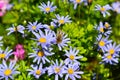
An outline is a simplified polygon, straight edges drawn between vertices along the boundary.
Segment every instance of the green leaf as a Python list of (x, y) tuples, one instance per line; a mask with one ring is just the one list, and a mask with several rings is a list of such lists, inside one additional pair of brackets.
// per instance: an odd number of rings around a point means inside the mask
[(11, 24), (17, 22), (18, 18), (18, 15), (14, 12), (7, 12), (5, 16), (3, 18), (3, 23)]
[(87, 61), (87, 59), (88, 58), (84, 57), (80, 60), (83, 61)]

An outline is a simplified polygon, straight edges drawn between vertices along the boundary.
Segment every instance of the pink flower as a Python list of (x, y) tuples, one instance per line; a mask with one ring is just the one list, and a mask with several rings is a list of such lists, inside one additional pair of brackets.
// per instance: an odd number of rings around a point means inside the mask
[(0, 9), (6, 9), (7, 4), (8, 6), (9, 1), (10, 0), (0, 0)]
[(23, 60), (25, 56), (25, 51), (23, 47), (23, 45), (19, 44), (17, 44), (15, 48), (15, 51), (13, 53), (15, 57), (16, 59), (17, 57), (17, 61), (18, 59)]
[(13, 6), (9, 4), (9, 0), (0, 0), (0, 16), (3, 16), (6, 12), (6, 10), (11, 8)]
[(0, 11), (0, 16), (3, 16), (4, 14), (4, 13)]
[(1, 10), (4, 6), (6, 4), (2, 1), (0, 1), (0, 8)]
[(19, 44), (17, 44), (15, 48), (17, 49), (21, 49), (22, 48), (23, 50), (23, 45)]

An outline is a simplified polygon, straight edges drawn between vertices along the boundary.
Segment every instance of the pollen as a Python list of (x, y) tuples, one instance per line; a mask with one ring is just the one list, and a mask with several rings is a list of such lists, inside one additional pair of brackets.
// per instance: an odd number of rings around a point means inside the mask
[(4, 75), (8, 76), (13, 72), (9, 69), (6, 69), (4, 72)]
[(108, 54), (107, 59), (111, 59), (112, 57), (113, 56), (109, 55)]
[(72, 61), (73, 59), (74, 61), (75, 57), (74, 55), (70, 55), (69, 57)]
[(14, 31), (17, 31), (17, 28), (14, 27)]
[(39, 57), (43, 57), (44, 55), (45, 54), (41, 51), (39, 51), (38, 54)]
[(114, 54), (115, 50), (114, 49), (110, 49), (109, 52), (110, 54)]
[(68, 71), (69, 74), (73, 74), (74, 72), (75, 71), (71, 68), (69, 68)]
[(50, 7), (48, 7), (44, 9), (46, 10), (44, 11), (49, 12), (50, 11)]
[(101, 11), (105, 11), (105, 8), (103, 7), (99, 10)]
[(101, 40), (99, 43), (99, 46), (105, 46), (105, 42)]
[(104, 29), (102, 28), (100, 28), (100, 32), (104, 32)]
[(6, 55), (4, 54), (0, 54), (0, 58), (4, 59)]
[(35, 30), (36, 28), (36, 26), (32, 26), (32, 29)]
[(46, 42), (46, 38), (42, 38), (42, 36), (39, 40), (40, 43), (45, 43)]
[(58, 67), (57, 67), (54, 69), (56, 73), (59, 73), (60, 72), (60, 68)]
[(81, 0), (76, 0), (76, 3), (80, 3)]
[(39, 75), (41, 74), (41, 71), (40, 70), (36, 70), (36, 74)]
[(15, 30), (13, 31), (18, 31), (19, 30), (18, 26), (13, 28)]
[(107, 23), (105, 23), (105, 27), (108, 28), (109, 28), (109, 24)]
[(61, 24), (64, 24), (65, 21), (63, 20), (59, 20), (60, 25)]

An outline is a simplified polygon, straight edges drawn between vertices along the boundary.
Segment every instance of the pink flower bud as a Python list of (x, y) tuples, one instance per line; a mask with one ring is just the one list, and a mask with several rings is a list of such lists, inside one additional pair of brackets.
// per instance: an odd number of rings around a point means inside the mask
[(13, 53), (14, 55), (17, 59), (18, 61), (18, 59), (23, 60), (25, 56), (25, 51), (23, 47), (23, 45), (19, 44), (17, 44), (15, 48), (15, 51)]

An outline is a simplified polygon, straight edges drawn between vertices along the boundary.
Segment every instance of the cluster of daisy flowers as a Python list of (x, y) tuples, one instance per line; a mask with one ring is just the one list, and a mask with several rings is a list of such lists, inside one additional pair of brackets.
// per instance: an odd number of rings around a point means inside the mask
[[(69, 51), (65, 50), (66, 54), (62, 56), (66, 56), (66, 58), (63, 62), (63, 60), (56, 59), (55, 61), (47, 59), (48, 56), (51, 56), (52, 58), (52, 54), (53, 56), (56, 55), (51, 53), (47, 51), (38, 51), (35, 53), (30, 53), (29, 56), (30, 58), (34, 58), (33, 60), (34, 64), (31, 65), (31, 68), (33, 69), (29, 69), (26, 71), (29, 71), (29, 75), (33, 75), (34, 77), (38, 79), (38, 77), (39, 79), (41, 75), (47, 73), (50, 77), (53, 73), (55, 76), (55, 80), (57, 80), (60, 78), (58, 77), (63, 78), (64, 78), (63, 75), (65, 75), (65, 80), (69, 80), (67, 79), (69, 78), (73, 80), (76, 80), (76, 78), (81, 78), (80, 74), (83, 74), (83, 71), (80, 71), (80, 62), (78, 60), (82, 58), (82, 56), (79, 56), (77, 55), (79, 51), (74, 48), (70, 47), (70, 50)], [(46, 67), (43, 65), (48, 64), (49, 62), (50, 66), (46, 66)], [(36, 63), (38, 64), (35, 64)]]
[(101, 21), (100, 23), (97, 27), (96, 29), (97, 29), (99, 34), (98, 35), (97, 39), (98, 51), (102, 50), (103, 54), (102, 57), (102, 62), (111, 64), (115, 64), (118, 63), (118, 59), (120, 50), (120, 45), (116, 45), (116, 43), (111, 40), (109, 40), (109, 37), (112, 31), (111, 32), (111, 27), (109, 23), (107, 22), (104, 23), (104, 25)]
[[(2, 48), (3, 44), (2, 39), (4, 37), (0, 37), (0, 59), (1, 61), (0, 62), (3, 62), (1, 63), (0, 64), (0, 80), (4, 80), (2, 79), (8, 80), (10, 77), (10, 79), (14, 79), (13, 75), (19, 74), (21, 72), (17, 71), (18, 66), (16, 66), (16, 61), (11, 61), (9, 60), (10, 56), (14, 55), (13, 54), (13, 50), (11, 49), (9, 50), (8, 46), (4, 51)], [(8, 66), (8, 64), (9, 64), (9, 65)]]
[(111, 6), (108, 4), (104, 6), (98, 5), (94, 6), (97, 8), (94, 10), (99, 11), (103, 14), (103, 17), (106, 17), (106, 15), (110, 15), (111, 14), (107, 11), (111, 10), (114, 11), (119, 14), (120, 12), (120, 2), (115, 2), (111, 4)]
[[(120, 50), (120, 45), (116, 45), (116, 43), (111, 40), (109, 40), (109, 37), (112, 32), (112, 30), (110, 29), (112, 29), (111, 25), (107, 22), (100, 22), (99, 25), (96, 26), (96, 30), (98, 31), (97, 43), (96, 44), (98, 45), (98, 49), (96, 50), (101, 51), (102, 51), (103, 55), (102, 53), (102, 62), (100, 63), (106, 63), (113, 64), (113, 65), (118, 63), (119, 54)], [(107, 11), (109, 10), (112, 10), (118, 12), (116, 13), (120, 13), (120, 2), (115, 2), (111, 4), (113, 5), (112, 6), (108, 5), (108, 4), (102, 7), (99, 5), (95, 6), (96, 8), (96, 10), (100, 11), (103, 15), (104, 18), (106, 15), (106, 14), (109, 15), (111, 14)]]
[[(69, 39), (67, 34), (66, 34), (61, 30), (54, 31), (54, 29), (53, 30), (49, 27), (51, 26), (55, 26), (53, 27), (55, 28), (59, 28), (60, 26), (65, 24), (68, 23), (73, 22), (69, 19), (72, 19), (68, 16), (70, 15), (64, 16), (60, 16), (59, 14), (55, 14), (56, 18), (57, 19), (52, 19), (52, 22), (49, 24), (51, 25), (39, 23), (38, 21), (33, 22), (29, 22), (27, 26), (25, 28), (23, 25), (13, 26), (5, 30), (9, 31), (7, 35), (9, 36), (10, 34), (19, 33), (23, 35), (25, 35), (26, 29), (27, 31), (27, 32), (31, 33), (36, 37), (34, 38), (30, 38), (35, 41), (37, 45), (33, 50), (34, 50), (33, 53), (29, 53), (28, 56), (28, 57), (33, 59), (33, 60), (30, 66), (32, 67), (29, 69), (27, 69), (29, 75), (33, 75), (36, 79), (41, 78), (39, 77), (43, 74), (47, 74), (51, 77), (53, 73), (55, 76), (55, 80), (58, 80), (60, 76), (60, 78), (64, 78), (63, 76), (65, 75), (65, 80), (72, 79), (72, 80), (76, 80), (76, 78), (81, 78), (81, 76), (79, 75), (83, 74), (83, 71), (80, 70), (80, 62), (79, 60), (84, 56), (78, 56), (79, 50), (78, 50), (75, 48), (70, 47), (69, 50), (65, 50), (65, 46), (66, 48), (70, 42), (70, 37)], [(55, 11), (56, 7), (57, 6), (53, 6), (53, 2), (48, 1), (47, 3), (41, 3), (41, 5), (37, 7), (41, 9), (40, 10), (44, 12), (44, 14), (46, 14)], [(19, 50), (18, 48), (20, 47), (14, 49), (16, 50), (12, 53), (19, 59), (23, 59), (24, 57), (24, 52), (25, 52), (21, 46)], [(52, 59), (51, 57), (55, 56), (57, 53), (58, 52), (54, 53), (54, 46), (59, 48), (57, 49), (60, 51), (62, 51), (66, 54), (62, 55), (58, 55), (64, 58), (62, 59)], [(18, 53), (19, 51), (19, 55)], [(49, 67), (48, 65), (49, 63)]]
[[(33, 52), (28, 54), (28, 57), (32, 60), (31, 67), (30, 69), (27, 69), (27, 71), (29, 75), (33, 75), (36, 79), (38, 79), (44, 74), (48, 74), (48, 76), (56, 75), (55, 76), (55, 80), (57, 80), (61, 78), (63, 78), (66, 80), (70, 79), (72, 80), (76, 80), (76, 78), (81, 78), (81, 74), (85, 73), (84, 72), (80, 70), (80, 59), (84, 56), (81, 56), (78, 54), (79, 52), (80, 51), (75, 48), (69, 47), (69, 50), (66, 50), (66, 46), (68, 49), (68, 43), (70, 43), (70, 38), (68, 38), (68, 35), (61, 30), (54, 31), (54, 29), (52, 31), (51, 26), (55, 27), (54, 28), (58, 28), (67, 23), (73, 22), (70, 19), (69, 15), (65, 16), (62, 16), (58, 14), (53, 15), (57, 18), (53, 19), (52, 20), (49, 25), (47, 24), (40, 23), (37, 21), (33, 22), (29, 22), (27, 26), (20, 25), (16, 26), (14, 24), (13, 26), (5, 30), (9, 31), (7, 35), (20, 33), (21, 35), (25, 37), (26, 33), (25, 34), (26, 31), (35, 36), (34, 37), (30, 39), (34, 40), (37, 45), (33, 50)], [(112, 43), (114, 42), (112, 40), (108, 40), (110, 35), (112, 32), (110, 24), (108, 22), (102, 23), (104, 22), (100, 22), (96, 29), (96, 31), (97, 29), (99, 34), (97, 38), (98, 51), (102, 50), (103, 53), (102, 58), (102, 62), (107, 63), (114, 64), (118, 63), (119, 52), (120, 50), (120, 45), (116, 46), (116, 43)], [(17, 61), (25, 58), (25, 51), (23, 45), (19, 44), (17, 46), (16, 44), (15, 50), (9, 50), (9, 48), (6, 48), (6, 50), (2, 50), (2, 48), (0, 48), (0, 59), (2, 60), (2, 64), (0, 64), (0, 79), (4, 79), (7, 80), (10, 79), (8, 78), (13, 79), (13, 75), (15, 75), (21, 73), (15, 70), (19, 67), (15, 65)], [(99, 5), (96, 6), (96, 10), (100, 10), (104, 17), (106, 16), (106, 14), (110, 15), (110, 13), (106, 10), (112, 10), (117, 12), (118, 14), (120, 11), (120, 3), (118, 2), (116, 2), (112, 4), (112, 8), (110, 5), (107, 5), (102, 7)], [(47, 14), (56, 10), (57, 6), (54, 6), (53, 2), (48, 1), (47, 3), (42, 2), (40, 6), (38, 6), (38, 7), (43, 13), (47, 15)], [(90, 0), (68, 0), (74, 4), (74, 9), (76, 9), (78, 4), (86, 3)], [(58, 53), (61, 52), (66, 53), (63, 55), (58, 55), (57, 52), (54, 52), (55, 48), (56, 50), (58, 47)], [(11, 56), (14, 55), (15, 57), (15, 59), (13, 60), (9, 60), (10, 55)], [(3, 46), (2, 37), (0, 37), (0, 46)], [(54, 59), (53, 59), (56, 54), (62, 58)], [(7, 63), (9, 63), (9, 67), (8, 65)], [(1, 8), (1, 4), (0, 6)]]

